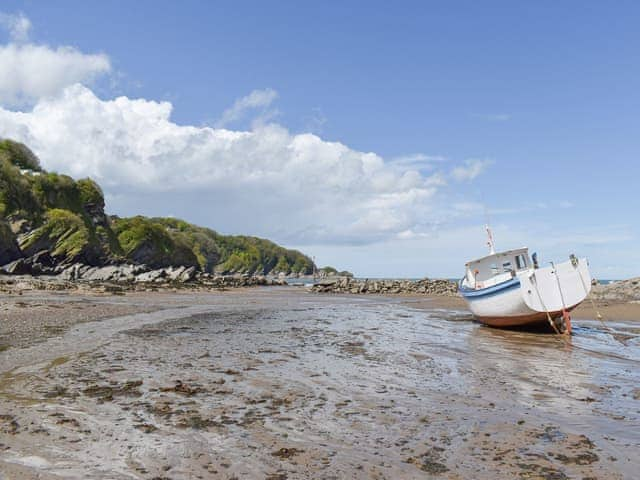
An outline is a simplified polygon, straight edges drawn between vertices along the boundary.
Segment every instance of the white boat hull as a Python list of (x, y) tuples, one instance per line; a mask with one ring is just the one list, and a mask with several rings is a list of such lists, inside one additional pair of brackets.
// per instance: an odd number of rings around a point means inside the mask
[(508, 327), (533, 325), (548, 322), (548, 316), (555, 318), (561, 315), (563, 310), (570, 311), (582, 302), (591, 290), (591, 278), (586, 259), (581, 259), (574, 263), (570, 261), (550, 267), (526, 270), (518, 273), (513, 279), (487, 288), (474, 290), (461, 287), (460, 292), (475, 317), (482, 323), (496, 327)]

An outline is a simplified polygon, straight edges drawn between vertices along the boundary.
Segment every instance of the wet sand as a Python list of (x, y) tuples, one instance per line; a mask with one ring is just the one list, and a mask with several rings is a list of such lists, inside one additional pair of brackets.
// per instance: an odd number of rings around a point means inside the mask
[(148, 298), (120, 297), (109, 295), (88, 295), (70, 294), (66, 292), (56, 293), (36, 291), (21, 295), (0, 295), (0, 351), (10, 348), (26, 347), (44, 341), (50, 337), (62, 335), (70, 328), (79, 323), (100, 320), (134, 313), (155, 311), (162, 307), (156, 305), (154, 301)]
[[(36, 328), (38, 341), (21, 343), (0, 353), (0, 479), (113, 478), (176, 479), (431, 478), (636, 478), (640, 440), (640, 317), (609, 321), (616, 338), (597, 321), (574, 317), (573, 347), (548, 334), (494, 330), (474, 323), (458, 299), (308, 294), (297, 288), (264, 288), (215, 293), (158, 293), (109, 297), (66, 298), (63, 302), (80, 302), (79, 311), (103, 310), (93, 304), (132, 308), (131, 315), (79, 319), (54, 332)], [(45, 295), (34, 301), (49, 303)]]

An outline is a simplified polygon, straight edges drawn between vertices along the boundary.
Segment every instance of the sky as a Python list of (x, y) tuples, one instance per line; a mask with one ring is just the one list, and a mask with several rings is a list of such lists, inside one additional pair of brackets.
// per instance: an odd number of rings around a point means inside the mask
[(174, 216), (227, 233), (263, 236), (314, 257), (319, 265), (332, 265), (364, 277), (461, 277), (466, 261), (487, 254), (484, 224), (490, 221), (498, 250), (527, 246), (544, 262), (565, 260), (570, 253), (588, 257), (595, 277), (606, 279), (640, 276), (638, 175), (640, 171), (640, 3), (632, 1), (446, 2), (255, 2), (69, 1), (45, 2), (4, 0), (0, 5), (0, 136), (29, 144), (46, 168), (77, 177), (91, 176), (104, 188), (108, 213), (122, 215)]

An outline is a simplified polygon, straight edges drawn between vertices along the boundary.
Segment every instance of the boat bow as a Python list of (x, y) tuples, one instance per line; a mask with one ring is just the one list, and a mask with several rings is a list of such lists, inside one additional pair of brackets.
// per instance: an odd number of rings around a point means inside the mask
[(587, 296), (591, 289), (591, 277), (586, 258), (574, 258), (569, 261), (543, 268), (535, 269), (520, 275), (520, 280), (522, 297), (527, 306), (531, 309), (538, 312), (553, 312), (572, 308), (581, 303)]

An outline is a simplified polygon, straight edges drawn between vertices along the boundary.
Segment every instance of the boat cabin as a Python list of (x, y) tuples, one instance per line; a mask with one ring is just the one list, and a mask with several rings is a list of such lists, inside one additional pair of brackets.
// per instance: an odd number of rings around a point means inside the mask
[(531, 268), (532, 264), (528, 252), (528, 248), (523, 248), (494, 253), (482, 258), (468, 262), (466, 265), (465, 283), (468, 288), (475, 289), (486, 288), (503, 282), (515, 277), (516, 273)]

